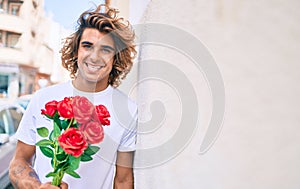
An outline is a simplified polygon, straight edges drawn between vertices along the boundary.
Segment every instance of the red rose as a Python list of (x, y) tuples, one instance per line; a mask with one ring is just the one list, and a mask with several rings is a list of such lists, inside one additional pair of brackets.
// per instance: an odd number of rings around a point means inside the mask
[(107, 109), (104, 105), (98, 105), (97, 107), (96, 105), (96, 110), (97, 116), (102, 125), (107, 125), (105, 126), (110, 125), (110, 120), (108, 119), (110, 116), (110, 114)]
[(92, 116), (95, 109), (94, 105), (85, 97), (75, 96), (72, 101), (73, 109), (74, 113), (74, 117), (78, 123), (83, 124), (91, 120), (91, 116)]
[(53, 117), (55, 113), (56, 109), (57, 111), (57, 106), (58, 102), (54, 100), (52, 101), (51, 101), (45, 104), (45, 109), (43, 109), (41, 110), (41, 114), (51, 116), (49, 117)]
[(59, 145), (63, 148), (66, 153), (71, 155), (75, 157), (79, 157), (84, 151), (88, 146), (88, 144), (84, 137), (83, 133), (75, 128), (70, 128), (65, 131), (65, 132), (61, 134), (58, 138)]
[(57, 107), (58, 112), (60, 116), (65, 118), (69, 119), (73, 118), (73, 112), (72, 103), (72, 99), (70, 98), (65, 97), (63, 101), (58, 102)]
[(80, 126), (79, 129), (84, 135), (87, 142), (91, 144), (95, 144), (101, 142), (103, 140), (104, 136), (104, 132), (102, 126), (99, 122), (97, 122), (91, 121), (93, 122), (88, 122)]

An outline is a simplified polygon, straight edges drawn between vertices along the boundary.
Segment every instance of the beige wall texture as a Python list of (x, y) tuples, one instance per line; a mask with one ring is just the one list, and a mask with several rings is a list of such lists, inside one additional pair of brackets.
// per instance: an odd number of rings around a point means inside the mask
[[(139, 44), (140, 51), (138, 71), (138, 82), (131, 88), (137, 88), (140, 118), (139, 127), (138, 148), (135, 161), (135, 180), (137, 188), (150, 189), (156, 188), (171, 189), (179, 189), (183, 188), (198, 189), (299, 189), (300, 167), (300, 109), (300, 84), (300, 65), (299, 61), (300, 37), (300, 11), (300, 2), (296, 0), (251, 1), (229, 0), (215, 0), (171, 1), (151, 0), (140, 23), (145, 24), (152, 22), (163, 24), (162, 28), (176, 27), (182, 29), (188, 35), (194, 36), (197, 41), (184, 38), (175, 30), (171, 30), (169, 35), (174, 36), (174, 41), (184, 42), (172, 47), (171, 42), (167, 44), (157, 42), (151, 43), (152, 37), (147, 35), (153, 27), (144, 28), (139, 40), (149, 42)], [(223, 103), (214, 101), (212, 89), (216, 87), (222, 89), (221, 85), (214, 86), (207, 78), (206, 61), (210, 61), (208, 53), (213, 57), (218, 67), (224, 82), (226, 96), (225, 105), (226, 110), (223, 125), (219, 127), (221, 132), (215, 131), (216, 140), (208, 151), (200, 154), (200, 147), (209, 128), (214, 103)], [(204, 53), (202, 62), (195, 62), (194, 57), (183, 52), (199, 42), (203, 43), (207, 50), (199, 49), (199, 54)], [(181, 120), (186, 118), (186, 110), (193, 120), (196, 114), (190, 110), (195, 108), (198, 121), (196, 125), (182, 124)], [(189, 138), (173, 140), (181, 131), (183, 137), (189, 133)], [(189, 89), (182, 93), (188, 83), (194, 90)], [(134, 10), (130, 9), (130, 14), (134, 14)], [(163, 32), (157, 36), (164, 36)], [(183, 147), (177, 150), (178, 145)], [(191, 108), (186, 108), (185, 103)], [(192, 104), (189, 99), (194, 100)], [(216, 76), (220, 75), (215, 71)], [(189, 130), (193, 132), (184, 132)]]

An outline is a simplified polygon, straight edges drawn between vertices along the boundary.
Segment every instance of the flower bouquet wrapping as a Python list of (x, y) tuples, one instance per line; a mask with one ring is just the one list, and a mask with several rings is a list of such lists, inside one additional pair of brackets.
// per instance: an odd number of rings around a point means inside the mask
[(100, 148), (94, 144), (100, 143), (104, 137), (103, 126), (107, 126), (111, 124), (109, 119), (110, 115), (105, 106), (101, 105), (94, 106), (87, 98), (79, 96), (73, 97), (66, 97), (61, 101), (51, 101), (45, 104), (45, 109), (41, 109), (41, 114), (53, 121), (53, 129), (49, 131), (46, 127), (37, 128), (37, 133), (44, 138), (36, 143), (45, 157), (51, 158), (51, 164), (53, 168), (53, 171), (47, 174), (46, 177), (53, 177), (52, 181), (52, 185), (59, 186), (65, 173), (70, 175), (76, 178), (80, 178), (80, 175), (74, 171), (78, 169), (80, 162), (84, 162), (92, 160), (92, 156), (98, 152)]

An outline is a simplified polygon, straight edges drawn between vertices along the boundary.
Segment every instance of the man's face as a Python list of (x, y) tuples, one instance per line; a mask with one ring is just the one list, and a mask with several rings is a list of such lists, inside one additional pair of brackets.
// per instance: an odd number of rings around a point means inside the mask
[(93, 84), (100, 83), (107, 84), (108, 82), (109, 75), (112, 69), (113, 63), (113, 58), (115, 53), (115, 49), (114, 42), (111, 36), (107, 34), (101, 32), (96, 29), (92, 28), (86, 28), (83, 33), (81, 39), (79, 43), (78, 54), (78, 69), (77, 80), (81, 82), (81, 84), (88, 84), (95, 83)]

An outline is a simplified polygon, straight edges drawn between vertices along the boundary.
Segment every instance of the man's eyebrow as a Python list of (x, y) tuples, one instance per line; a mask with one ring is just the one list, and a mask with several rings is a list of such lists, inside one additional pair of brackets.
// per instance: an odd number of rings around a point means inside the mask
[(81, 44), (84, 45), (91, 45), (94, 44), (88, 41), (82, 41)]
[(113, 51), (115, 51), (115, 50), (112, 46), (106, 45), (102, 45), (103, 48), (105, 48), (109, 49)]
[[(116, 50), (112, 47), (113, 46), (108, 45), (101, 45), (102, 48), (106, 48), (111, 50), (114, 51)], [(88, 41), (82, 41), (81, 44), (84, 45), (93, 45), (93, 43)]]

